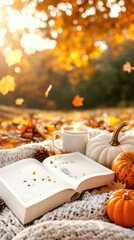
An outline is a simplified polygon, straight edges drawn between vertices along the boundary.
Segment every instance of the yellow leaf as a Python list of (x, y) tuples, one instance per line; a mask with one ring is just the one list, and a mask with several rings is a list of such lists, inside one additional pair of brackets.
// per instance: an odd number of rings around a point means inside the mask
[(120, 123), (121, 121), (121, 119), (113, 116), (110, 116), (109, 118), (109, 122), (110, 126), (114, 126)]
[(112, 182), (112, 183), (106, 186), (100, 188), (97, 192), (98, 194), (107, 193), (105, 192), (115, 191), (121, 189), (125, 189), (126, 185), (121, 183), (122, 182)]
[(24, 101), (24, 99), (22, 98), (17, 98), (15, 101), (16, 106), (17, 105), (21, 105)]
[(5, 60), (9, 67), (17, 63), (20, 63), (21, 59), (23, 55), (22, 51), (18, 49), (14, 50), (7, 50), (4, 55), (5, 55)]
[(55, 131), (56, 130), (54, 125), (52, 124), (47, 124), (45, 127), (51, 137), (54, 133)]
[(7, 76), (2, 78), (0, 82), (0, 94), (1, 92), (4, 96), (5, 95), (10, 91), (14, 91), (15, 87), (15, 85), (14, 78), (12, 76), (8, 75)]

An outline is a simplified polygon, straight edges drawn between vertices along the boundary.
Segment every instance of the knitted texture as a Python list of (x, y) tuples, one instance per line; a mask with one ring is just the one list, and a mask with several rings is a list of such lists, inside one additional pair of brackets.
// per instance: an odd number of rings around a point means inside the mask
[[(106, 214), (106, 204), (108, 199), (112, 192), (100, 194), (96, 194), (96, 190), (90, 190), (82, 193), (81, 197), (73, 202), (64, 204), (53, 210), (45, 214), (41, 217), (26, 225), (22, 225), (13, 213), (6, 207), (0, 214), (0, 240), (42, 240), (46, 239), (54, 240), (52, 239), (58, 240), (62, 239), (69, 240), (103, 239), (113, 240), (114, 239), (123, 240), (134, 239), (134, 228), (124, 228), (115, 224), (111, 223)], [(36, 151), (41, 147), (46, 147), (50, 150), (52, 150), (52, 145), (51, 141), (43, 141), (45, 142), (28, 144), (18, 147), (14, 149), (6, 150), (0, 150), (0, 168), (6, 165), (19, 160), (23, 158), (33, 157)]]
[(45, 141), (38, 143), (28, 144), (17, 147), (13, 149), (6, 150), (4, 149), (0, 150), (0, 167), (2, 167), (12, 163), (16, 161), (20, 160), (24, 158), (34, 157), (34, 155), (39, 148), (42, 147), (46, 147), (51, 150), (52, 150), (52, 144), (50, 140), (49, 141)]
[(50, 221), (44, 222), (40, 224), (34, 225), (33, 226), (26, 229), (16, 236), (13, 240), (46, 240), (64, 240), (62, 239), (69, 240), (119, 240), (123, 240), (134, 239), (134, 234), (131, 230), (125, 229), (123, 228), (110, 223), (104, 223), (103, 221), (99, 220), (98, 221), (92, 220), (88, 220), (84, 221), (80, 220), (75, 221), (73, 220), (64, 220), (62, 221)]

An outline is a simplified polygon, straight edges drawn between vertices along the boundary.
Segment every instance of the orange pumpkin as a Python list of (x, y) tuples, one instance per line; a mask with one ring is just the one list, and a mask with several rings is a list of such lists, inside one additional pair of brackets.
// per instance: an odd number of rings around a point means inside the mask
[(114, 160), (112, 164), (112, 170), (116, 172), (115, 173), (116, 179), (124, 184), (126, 184), (126, 188), (134, 189), (134, 152), (130, 152), (126, 151), (118, 155)]
[(120, 225), (124, 227), (130, 227), (134, 226), (134, 190), (126, 189), (121, 189), (114, 192), (109, 199), (107, 203), (107, 208), (106, 206), (107, 213), (111, 221), (115, 223), (116, 224)]

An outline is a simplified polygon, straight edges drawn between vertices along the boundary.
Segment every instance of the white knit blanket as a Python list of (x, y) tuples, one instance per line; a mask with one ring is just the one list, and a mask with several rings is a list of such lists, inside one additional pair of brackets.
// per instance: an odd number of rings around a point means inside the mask
[[(106, 214), (106, 203), (108, 199), (112, 192), (108, 193), (100, 194), (96, 194), (95, 188), (94, 190), (86, 191), (82, 194), (80, 198), (71, 203), (67, 203), (45, 214), (31, 223), (24, 226), (20, 222), (10, 210), (6, 207), (0, 214), (0, 240), (11, 240), (9, 239), (18, 240), (59, 240), (63, 239), (68, 240), (87, 240), (85, 239), (93, 240), (97, 239), (104, 240), (106, 239), (111, 240), (123, 240), (134, 239), (134, 228), (124, 228), (115, 224), (111, 223)], [(27, 144), (14, 149), (6, 150), (0, 150), (0, 168), (15, 161), (17, 161), (23, 158), (32, 157), (36, 151), (40, 146), (49, 146), (50, 149), (52, 149), (51, 141), (46, 141), (39, 143)]]

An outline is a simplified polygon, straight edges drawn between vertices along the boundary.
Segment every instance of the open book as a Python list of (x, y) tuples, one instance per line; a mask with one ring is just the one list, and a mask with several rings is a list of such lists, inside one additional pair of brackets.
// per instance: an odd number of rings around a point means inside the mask
[(47, 158), (41, 163), (37, 160), (33, 158), (27, 158), (11, 164), (0, 169), (0, 196), (23, 224), (25, 224), (31, 221), (49, 211), (67, 202), (72, 201), (79, 197), (81, 193), (85, 190), (101, 186), (106, 185), (114, 181), (114, 172), (91, 159), (84, 155), (78, 152), (73, 153), (58, 155), (54, 155)]

